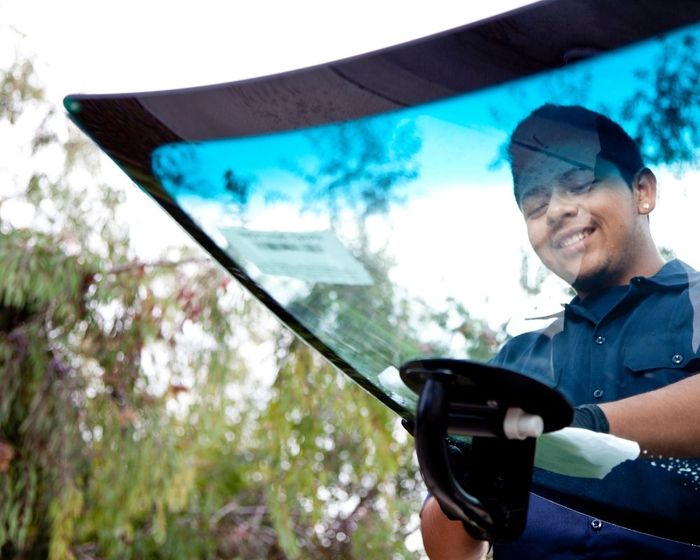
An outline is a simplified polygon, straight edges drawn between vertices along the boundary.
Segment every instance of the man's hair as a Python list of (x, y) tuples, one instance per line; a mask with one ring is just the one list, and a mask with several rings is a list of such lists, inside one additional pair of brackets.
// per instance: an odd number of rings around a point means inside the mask
[[(524, 192), (524, 176), (529, 168), (536, 164), (536, 158), (548, 157), (579, 167), (589, 167), (597, 171), (601, 159), (614, 164), (631, 189), (635, 176), (644, 165), (639, 148), (635, 142), (622, 127), (604, 115), (580, 106), (563, 106), (547, 104), (540, 107), (519, 123), (509, 139), (508, 152), (513, 177), (515, 198), (519, 206)], [(585, 162), (586, 157), (576, 157), (576, 142), (580, 144), (584, 153), (584, 143), (591, 144), (593, 138), (599, 143), (599, 149), (593, 161)], [(568, 143), (567, 149), (560, 149), (564, 143)]]

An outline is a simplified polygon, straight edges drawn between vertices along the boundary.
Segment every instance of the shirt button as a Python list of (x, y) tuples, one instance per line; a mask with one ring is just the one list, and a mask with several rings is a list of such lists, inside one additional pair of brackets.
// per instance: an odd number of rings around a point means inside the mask
[(597, 399), (603, 398), (602, 397), (604, 393), (603, 390), (599, 389), (597, 389), (593, 391), (593, 397)]
[(593, 519), (590, 524), (591, 528), (595, 531), (599, 531), (603, 526), (603, 522), (598, 519)]
[(600, 345), (604, 344), (606, 340), (604, 336), (597, 336), (595, 339), (595, 343), (599, 345)]
[(672, 360), (674, 364), (679, 364), (683, 362), (683, 356), (679, 354), (676, 354), (672, 356)]

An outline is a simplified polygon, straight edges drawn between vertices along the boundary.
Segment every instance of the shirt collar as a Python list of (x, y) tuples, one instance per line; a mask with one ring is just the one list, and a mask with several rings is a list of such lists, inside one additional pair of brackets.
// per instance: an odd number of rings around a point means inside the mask
[[(679, 259), (673, 259), (665, 264), (657, 273), (649, 277), (638, 276), (631, 279), (630, 286), (634, 288), (641, 289), (645, 291), (683, 289), (700, 282), (700, 273)], [(567, 312), (574, 312), (596, 323), (595, 317), (581, 304), (581, 300), (579, 296), (575, 296), (569, 304), (564, 304), (564, 307)], [(631, 292), (629, 292), (624, 298), (631, 297)]]
[(671, 289), (681, 287), (683, 288), (700, 282), (700, 273), (679, 259), (673, 259), (668, 262), (654, 275), (650, 277), (643, 277), (641, 276), (632, 278), (631, 284), (641, 286), (645, 285)]
[[(700, 282), (700, 273), (679, 259), (672, 259), (666, 263), (657, 273), (650, 277), (636, 276), (631, 279), (630, 285), (638, 287), (644, 286), (673, 289), (674, 288), (684, 288)], [(570, 304), (579, 304), (581, 300), (578, 295), (571, 300)]]

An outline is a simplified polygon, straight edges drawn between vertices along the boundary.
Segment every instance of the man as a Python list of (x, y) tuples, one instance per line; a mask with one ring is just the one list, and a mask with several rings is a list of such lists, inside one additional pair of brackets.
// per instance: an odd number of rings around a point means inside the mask
[[(516, 200), (525, 219), (530, 243), (545, 266), (572, 286), (577, 295), (558, 320), (543, 331), (523, 334), (509, 341), (491, 363), (518, 370), (560, 390), (576, 407), (575, 425), (635, 440), (648, 455), (700, 458), (700, 376), (692, 376), (700, 367), (700, 275), (678, 260), (665, 263), (651, 236), (648, 217), (656, 205), (656, 178), (644, 165), (637, 146), (621, 127), (606, 117), (584, 108), (543, 105), (520, 123), (512, 135), (509, 149)], [(561, 558), (700, 558), (700, 548), (650, 537), (578, 513), (557, 503), (562, 501), (607, 505), (615, 521), (624, 524), (626, 514), (657, 513), (661, 524), (700, 523), (700, 494), (688, 485), (688, 480), (659, 469), (653, 460), (638, 460), (617, 468), (602, 481), (578, 479), (536, 470), (532, 485), (536, 494), (554, 497), (556, 503), (532, 494), (526, 531), (515, 543), (495, 546), (494, 559)], [(483, 558), (489, 544), (471, 538), (458, 522), (448, 520), (434, 498), (427, 499), (420, 517), (426, 551), (432, 560)]]

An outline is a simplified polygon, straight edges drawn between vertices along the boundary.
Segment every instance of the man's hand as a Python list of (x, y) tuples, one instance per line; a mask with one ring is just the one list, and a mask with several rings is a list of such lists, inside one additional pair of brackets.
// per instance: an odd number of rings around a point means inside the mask
[(485, 557), (488, 550), (488, 542), (475, 539), (468, 534), (460, 521), (453, 521), (447, 518), (434, 497), (430, 497), (426, 502), (421, 512), (421, 529), (425, 551), (431, 560), (481, 560)]

